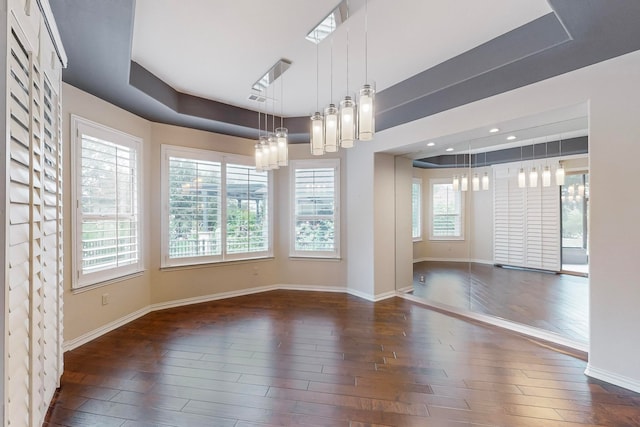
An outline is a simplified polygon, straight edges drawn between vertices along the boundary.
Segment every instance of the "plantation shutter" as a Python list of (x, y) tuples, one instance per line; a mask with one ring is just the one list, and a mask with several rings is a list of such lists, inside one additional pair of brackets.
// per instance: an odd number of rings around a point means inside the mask
[(295, 251), (312, 252), (332, 252), (336, 250), (336, 246), (334, 229), (335, 223), (335, 205), (336, 201), (335, 186), (335, 168), (305, 168), (303, 169), (295, 169), (294, 173), (295, 179), (294, 197), (295, 203), (294, 211), (295, 219)]
[(4, 334), (3, 397), (2, 425), (29, 426), (40, 426), (59, 382), (62, 371), (62, 189), (61, 137), (59, 92), (61, 83), (60, 63), (55, 46), (48, 35), (41, 10), (35, 2), (22, 3), (10, 0), (0, 15), (10, 26), (5, 34), (7, 50), (5, 97), (7, 108), (3, 123), (8, 135), (4, 148), (7, 160), (7, 167), (2, 180), (6, 196), (5, 205), (4, 261), (3, 268), (6, 289)]
[(198, 160), (176, 157), (169, 157), (169, 258), (222, 257), (222, 243), (219, 229), (221, 222), (221, 212), (222, 166), (220, 162)]
[(226, 244), (227, 254), (236, 254), (262, 252), (267, 252), (269, 248), (268, 193), (268, 172), (257, 172), (253, 166), (239, 165), (227, 163), (225, 166), (226, 170), (226, 225), (227, 229), (226, 238)]
[(462, 209), (462, 192), (458, 191), (453, 191), (453, 187), (451, 183), (432, 183), (431, 188), (431, 233), (430, 238), (436, 240), (459, 239), (463, 238)]
[[(560, 271), (560, 233), (559, 188), (553, 181), (550, 187), (543, 187), (539, 181), (537, 187), (527, 186), (523, 188), (518, 187), (518, 174), (521, 164), (494, 167), (494, 263), (496, 264), (555, 271)], [(522, 166), (527, 172), (534, 162), (523, 162)]]

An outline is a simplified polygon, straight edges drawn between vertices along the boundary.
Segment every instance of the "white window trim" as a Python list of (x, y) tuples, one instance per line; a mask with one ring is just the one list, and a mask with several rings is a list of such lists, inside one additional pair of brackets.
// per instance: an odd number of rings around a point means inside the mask
[(223, 194), (221, 206), (221, 221), (226, 223), (227, 208), (226, 203), (226, 167), (227, 163), (250, 166), (255, 166), (253, 158), (249, 156), (244, 156), (194, 148), (162, 144), (161, 149), (161, 205), (162, 209), (161, 218), (161, 268), (182, 267), (194, 266), (206, 264), (218, 264), (233, 261), (255, 260), (273, 257), (273, 226), (274, 222), (273, 207), (273, 173), (268, 171), (268, 230), (268, 247), (267, 251), (231, 254), (226, 254), (226, 229), (221, 235), (222, 250), (220, 255), (203, 256), (199, 257), (169, 258), (169, 249), (168, 219), (169, 209), (169, 188), (168, 184), (169, 162), (169, 157), (182, 157), (190, 159), (217, 162), (221, 162), (221, 193)]
[[(143, 139), (72, 114), (71, 123), (71, 195), (75, 205), (72, 209), (72, 243), (75, 247), (72, 253), (72, 266), (73, 270), (71, 288), (75, 290), (90, 286), (118, 280), (144, 271), (144, 228), (142, 219), (144, 218), (143, 203), (143, 147)], [(82, 275), (82, 245), (81, 241), (82, 215), (80, 211), (81, 207), (81, 183), (80, 174), (81, 168), (82, 140), (80, 135), (84, 133), (117, 144), (129, 147), (136, 151), (137, 183), (138, 253), (138, 262), (126, 266), (109, 269)]]
[(460, 236), (433, 236), (433, 223), (434, 219), (433, 210), (433, 187), (437, 184), (447, 184), (451, 183), (451, 179), (447, 178), (433, 178), (429, 180), (429, 240), (438, 241), (465, 241), (465, 221), (466, 223), (465, 206), (466, 192), (460, 191), (461, 202), (460, 209), (461, 223)]
[[(292, 258), (340, 259), (340, 242), (341, 238), (340, 225), (341, 214), (340, 203), (340, 159), (322, 159), (292, 160), (289, 162), (290, 176), (290, 242), (289, 246), (290, 250), (289, 256)], [(315, 168), (333, 168), (335, 172), (334, 179), (334, 227), (335, 249), (332, 251), (295, 251), (295, 226), (296, 222), (295, 205), (295, 169), (313, 169)]]
[[(413, 242), (419, 242), (423, 240), (424, 230), (424, 198), (424, 194), (422, 182), (422, 178), (415, 178), (415, 176), (412, 180), (411, 196), (412, 206), (411, 211), (412, 227), (412, 238)], [(413, 184), (418, 184), (420, 189), (419, 198), (419, 203), (418, 207), (419, 211), (418, 213), (419, 227), (419, 236), (413, 236)]]

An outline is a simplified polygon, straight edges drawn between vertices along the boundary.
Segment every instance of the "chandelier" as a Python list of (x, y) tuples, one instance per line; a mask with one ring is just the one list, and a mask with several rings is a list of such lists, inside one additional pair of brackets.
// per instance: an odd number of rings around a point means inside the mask
[[(339, 103), (339, 110), (332, 101), (324, 110), (324, 115), (320, 113), (318, 102), (319, 96), (319, 61), (318, 47), (319, 43), (335, 30), (341, 23), (349, 18), (349, 9), (348, 0), (343, 0), (320, 24), (310, 31), (306, 38), (316, 44), (316, 112), (311, 116), (310, 145), (311, 155), (320, 155), (337, 151), (341, 148), (352, 148), (356, 140), (367, 141), (373, 139), (375, 131), (375, 90), (373, 85), (366, 82), (360, 90), (357, 104), (349, 91), (349, 28), (346, 29), (346, 58), (347, 94)], [(365, 0), (365, 83), (368, 77), (368, 1)], [(333, 96), (333, 39), (331, 45), (331, 99)], [(341, 18), (346, 11), (346, 19)]]
[[(265, 127), (263, 135), (261, 124), (261, 119), (262, 113), (258, 110), (258, 142), (255, 146), (255, 157), (256, 171), (261, 172), (276, 169), (288, 165), (288, 129), (284, 127), (283, 118), (283, 79), (282, 75), (290, 66), (291, 62), (282, 58), (268, 70), (251, 88), (259, 93), (266, 92), (269, 86), (280, 77), (280, 92), (281, 90), (280, 103), (281, 108), (280, 117), (280, 127), (275, 128), (275, 105), (276, 101), (275, 96), (271, 97), (253, 94), (251, 98), (265, 102)], [(269, 99), (272, 103), (272, 126), (270, 132), (268, 125), (268, 104)], [(272, 92), (275, 93), (275, 86)]]

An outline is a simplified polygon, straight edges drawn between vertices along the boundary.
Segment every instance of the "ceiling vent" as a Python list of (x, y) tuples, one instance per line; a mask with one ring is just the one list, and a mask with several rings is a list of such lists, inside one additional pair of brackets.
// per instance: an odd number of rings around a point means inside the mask
[(261, 103), (266, 101), (266, 97), (265, 96), (258, 93), (251, 93), (248, 98), (249, 100), (259, 102)]

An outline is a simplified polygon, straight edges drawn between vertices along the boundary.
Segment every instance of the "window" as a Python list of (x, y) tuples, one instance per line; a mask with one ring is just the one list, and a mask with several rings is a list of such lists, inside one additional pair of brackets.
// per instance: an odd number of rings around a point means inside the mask
[(412, 235), (413, 241), (418, 241), (422, 240), (422, 232), (421, 210), (422, 193), (421, 195), (422, 187), (422, 180), (419, 178), (414, 178), (412, 185)]
[(73, 260), (74, 274), (72, 287), (77, 288), (114, 279), (142, 271), (140, 212), (139, 194), (141, 194), (141, 164), (142, 140), (118, 131), (72, 115), (73, 143), (73, 196), (75, 200), (73, 238), (75, 249)]
[(163, 145), (162, 150), (163, 167), (162, 174), (163, 215), (162, 219), (163, 241), (162, 267), (167, 267), (266, 257), (271, 255), (270, 214), (270, 181), (268, 172), (257, 172), (250, 157), (228, 155), (211, 151)]
[(292, 223), (293, 229), (291, 247), (291, 256), (336, 258), (340, 256), (339, 243), (339, 159), (322, 159), (321, 160), (291, 161), (291, 183), (293, 204), (292, 209)]
[(431, 180), (431, 219), (430, 240), (463, 240), (463, 202), (462, 193), (453, 191), (453, 186), (450, 180)]

